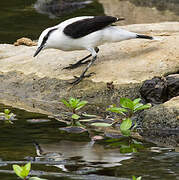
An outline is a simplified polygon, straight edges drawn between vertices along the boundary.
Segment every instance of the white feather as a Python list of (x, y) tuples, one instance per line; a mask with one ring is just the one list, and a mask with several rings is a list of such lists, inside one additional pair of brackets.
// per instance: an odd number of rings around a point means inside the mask
[[(86, 49), (90, 51), (92, 54), (92, 49), (103, 44), (107, 42), (117, 42), (130, 39), (136, 38), (137, 33), (126, 31), (128, 30), (121, 29), (117, 27), (111, 26), (107, 26), (107, 27), (97, 31), (91, 33), (85, 36), (78, 38), (73, 38), (64, 34), (64, 29), (69, 25), (77, 21), (89, 18), (93, 18), (95, 16), (84, 16), (80, 17), (77, 17), (69, 19), (53, 27), (47, 29), (43, 31), (39, 38), (38, 44), (38, 48), (40, 46), (42, 42), (44, 37), (51, 29), (58, 28), (58, 29), (52, 32), (49, 37), (43, 49), (50, 48), (60, 49), (61, 50), (66, 51), (81, 50)], [(158, 38), (154, 38), (155, 41)]]

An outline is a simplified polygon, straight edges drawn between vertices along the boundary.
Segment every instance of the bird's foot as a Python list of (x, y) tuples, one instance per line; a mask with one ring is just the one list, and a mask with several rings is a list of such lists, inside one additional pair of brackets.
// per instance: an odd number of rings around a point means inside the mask
[(90, 62), (92, 60), (85, 60), (87, 61), (82, 62), (84, 61), (78, 61), (77, 63), (73, 64), (69, 64), (69, 66), (62, 68), (65, 69), (74, 69), (84, 64), (86, 64)]
[(70, 83), (70, 84), (75, 85), (82, 81), (82, 79), (87, 78), (85, 77), (89, 77), (95, 74), (93, 71), (92, 73), (90, 73), (86, 75), (81, 75), (80, 77), (74, 76), (75, 80), (71, 82)]

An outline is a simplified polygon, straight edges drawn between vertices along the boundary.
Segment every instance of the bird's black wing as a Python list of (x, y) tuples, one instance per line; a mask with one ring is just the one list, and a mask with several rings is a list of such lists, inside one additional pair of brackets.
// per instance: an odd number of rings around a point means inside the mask
[(75, 39), (86, 36), (87, 35), (96, 31), (100, 30), (113, 23), (120, 20), (123, 20), (123, 18), (119, 19), (115, 17), (109, 16), (94, 16), (96, 17), (88, 18), (87, 18), (74, 22), (70, 24), (65, 27), (63, 33), (64, 31), (65, 35), (70, 36), (70, 37)]

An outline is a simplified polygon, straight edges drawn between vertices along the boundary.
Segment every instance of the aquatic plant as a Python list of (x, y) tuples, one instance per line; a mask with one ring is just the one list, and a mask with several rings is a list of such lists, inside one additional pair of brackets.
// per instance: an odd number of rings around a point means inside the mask
[[(138, 98), (134, 100), (133, 101), (128, 98), (121, 98), (120, 101), (120, 106), (122, 107), (116, 107), (116, 105), (112, 105), (110, 108), (107, 108), (107, 112), (108, 111), (116, 113), (121, 114), (125, 117), (121, 120), (120, 129), (121, 133), (126, 136), (130, 136), (132, 128), (132, 125), (134, 129), (136, 126), (136, 121), (134, 127), (132, 122), (131, 117), (138, 111), (150, 108), (151, 106), (151, 104), (145, 104), (140, 103), (141, 99), (139, 98)], [(119, 122), (118, 120), (114, 123), (118, 123)]]
[(31, 180), (46, 180), (38, 177), (28, 177), (29, 173), (31, 169), (31, 163), (30, 162), (24, 165), (25, 166), (20, 166), (15, 164), (13, 165), (13, 169), (17, 176), (24, 180), (28, 180), (26, 179)]
[(10, 109), (5, 109), (4, 112), (0, 113), (0, 119), (4, 120), (8, 123), (13, 124), (12, 120), (14, 120), (16, 115), (9, 110)]
[(114, 120), (114, 122), (110, 124), (108, 123), (94, 123), (91, 125), (98, 126), (105, 126), (105, 127), (109, 126), (113, 126), (118, 123), (120, 122), (120, 129), (121, 133), (125, 136), (129, 136), (131, 135), (131, 131), (136, 127), (136, 122), (133, 122), (131, 118), (136, 112), (142, 110), (147, 109), (151, 107), (151, 104), (145, 104), (140, 103), (141, 99), (139, 98), (138, 98), (134, 100), (133, 101), (128, 98), (121, 98), (120, 101), (120, 107), (117, 107), (115, 104), (110, 106), (110, 107), (105, 110), (122, 115), (123, 117), (118, 118)]
[(139, 177), (132, 176), (132, 180), (141, 180), (143, 178), (141, 176)]
[(86, 101), (82, 101), (79, 99), (77, 99), (70, 97), (68, 101), (64, 99), (61, 100), (66, 107), (72, 112), (72, 117), (71, 115), (72, 120), (71, 124), (72, 126), (76, 125), (78, 126), (82, 126), (80, 122), (78, 121), (80, 118), (80, 116), (78, 112), (77, 111), (85, 106), (88, 102)]

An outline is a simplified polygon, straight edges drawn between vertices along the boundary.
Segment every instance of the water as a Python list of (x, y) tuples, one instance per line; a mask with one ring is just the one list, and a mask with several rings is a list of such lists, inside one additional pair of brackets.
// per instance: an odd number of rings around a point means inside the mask
[[(44, 14), (38, 13), (38, 11), (34, 8), (35, 4), (37, 5), (39, 1), (40, 1), (42, 5), (43, 0), (35, 1), (37, 0), (11, 0), (9, 1), (5, 0), (1, 0), (0, 3), (0, 19), (1, 23), (0, 30), (0, 43), (12, 43), (18, 39), (19, 38), (24, 37), (28, 37), (32, 39), (37, 39), (40, 34), (42, 30), (46, 29), (48, 27), (53, 26), (68, 18), (81, 15), (97, 15), (104, 14), (103, 10), (102, 5), (95, 1), (89, 4), (87, 4), (85, 8), (74, 10), (68, 14), (62, 15), (59, 17), (53, 18), (48, 14), (50, 13)], [(53, 12), (50, 12), (56, 14), (56, 12), (53, 8), (48, 8)]]
[[(17, 121), (14, 121), (14, 124), (6, 124), (0, 120), (0, 179), (7, 180), (13, 180), (17, 179), (12, 170), (12, 164), (23, 164), (31, 159), (32, 163), (32, 175), (39, 176), (49, 179), (57, 180), (85, 179), (89, 180), (91, 179), (116, 180), (120, 178), (124, 178), (131, 179), (131, 175), (141, 176), (146, 180), (179, 180), (179, 154), (177, 149), (162, 147), (147, 142), (143, 142), (144, 148), (140, 149), (138, 153), (121, 154), (118, 147), (111, 147), (105, 140), (101, 142), (92, 143), (87, 132), (79, 135), (69, 134), (59, 130), (59, 128), (65, 125), (53, 119), (49, 119), (46, 115), (32, 113), (21, 110), (7, 107), (17, 114)], [(0, 43), (13, 43), (15, 40), (24, 36), (33, 39), (37, 39), (41, 31), (47, 27), (55, 25), (68, 18), (80, 15), (103, 15), (105, 11), (102, 4), (105, 0), (96, 1), (76, 10), (72, 8), (70, 12), (62, 15), (54, 9), (46, 12), (37, 10), (33, 7), (37, 6), (37, 2), (44, 2), (41, 0), (9, 0), (0, 0), (0, 18), (1, 22), (0, 31)], [(159, 1), (151, 0), (125, 0), (121, 1), (111, 0), (110, 3), (117, 7), (119, 2), (121, 7), (114, 11), (112, 7), (111, 15), (126, 17), (124, 24), (143, 23), (148, 23), (166, 21), (179, 21), (179, 4), (178, 0), (163, 0)], [(56, 156), (52, 158), (47, 157), (39, 158), (36, 153), (35, 147), (33, 143), (36, 140), (44, 150), (51, 153), (56, 152)], [(0, 104), (0, 113), (6, 107)], [(132, 7), (132, 11), (126, 13), (126, 9), (130, 10)], [(40, 123), (34, 120), (40, 119)], [(62, 156), (58, 155), (58, 153), (62, 153)]]
[[(2, 112), (4, 108), (8, 108), (17, 114), (17, 120), (12, 124), (7, 124), (1, 121), (0, 122), (0, 178), (4, 180), (13, 180), (17, 179), (12, 170), (12, 164), (23, 164), (29, 161), (32, 161), (32, 176), (40, 176), (49, 179), (57, 180), (74, 179), (83, 179), (81, 180), (97, 179), (116, 180), (122, 178), (130, 179), (132, 175), (141, 176), (146, 180), (160, 180), (158, 179), (167, 180), (179, 180), (179, 154), (172, 148), (160, 147), (151, 143), (143, 142), (143, 146), (139, 149), (137, 153), (128, 153), (124, 154), (120, 153), (119, 149), (116, 145), (121, 141), (106, 138), (103, 140), (93, 143), (91, 141), (88, 133), (78, 134), (70, 134), (59, 130), (59, 128), (64, 126), (64, 124), (53, 119), (49, 119), (46, 115), (30, 113), (23, 110), (16, 109), (2, 105), (0, 105), (0, 112)], [(37, 156), (34, 142), (38, 142), (45, 153), (41, 158)]]
[[(48, 27), (53, 26), (59, 23), (64, 20), (75, 16), (88, 15), (103, 15), (105, 11), (110, 15), (125, 17), (125, 21), (119, 23), (122, 24), (148, 23), (150, 23), (165, 21), (179, 21), (179, 0), (115, 0), (105, 1), (107, 0), (93, 0), (93, 2), (86, 5), (82, 9), (81, 6), (72, 4), (71, 6), (68, 5), (66, 10), (61, 11), (65, 8), (59, 10), (57, 9), (58, 3), (54, 6), (45, 6), (43, 2), (48, 2), (51, 0), (9, 0), (11, 1), (4, 0), (0, 0), (0, 19), (1, 23), (0, 30), (0, 43), (11, 43), (15, 42), (19, 38), (24, 37), (28, 37), (32, 39), (37, 39), (42, 31)], [(80, 0), (76, 1), (79, 3)], [(56, 2), (58, 0), (53, 0)], [(65, 11), (69, 11), (65, 13)]]

